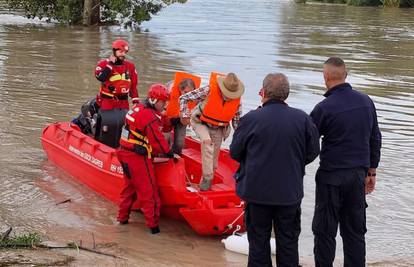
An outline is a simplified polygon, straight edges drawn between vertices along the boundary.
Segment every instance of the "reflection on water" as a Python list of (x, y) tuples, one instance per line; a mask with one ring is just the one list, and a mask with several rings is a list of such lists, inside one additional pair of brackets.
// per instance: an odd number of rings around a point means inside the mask
[[(411, 241), (414, 237), (413, 199), (414, 183), (410, 178), (413, 171), (414, 133), (414, 33), (413, 10), (320, 5), (297, 5), (292, 1), (215, 1), (194, 0), (184, 5), (173, 5), (149, 22), (142, 26), (150, 31), (141, 33), (124, 31), (116, 27), (65, 27), (29, 21), (21, 17), (0, 15), (0, 159), (2, 190), (0, 194), (0, 217), (3, 223), (17, 227), (33, 229), (65, 239), (76, 238), (86, 232), (95, 232), (98, 238), (107, 242), (118, 242), (122, 250), (138, 262), (159, 260), (165, 266), (172, 261), (179, 265), (190, 265), (195, 262), (238, 266), (245, 263), (246, 257), (223, 251), (218, 239), (196, 237), (185, 223), (163, 220), (161, 236), (154, 238), (147, 235), (141, 216), (136, 214), (136, 223), (123, 228), (115, 225), (116, 208), (45, 161), (39, 138), (43, 127), (52, 121), (67, 120), (76, 115), (81, 104), (96, 94), (99, 85), (93, 76), (95, 64), (101, 58), (109, 56), (111, 42), (120, 36), (131, 43), (130, 59), (136, 64), (139, 74), (139, 91), (142, 96), (150, 83), (168, 81), (176, 70), (185, 70), (202, 75), (206, 84), (210, 71), (235, 72), (240, 76), (247, 88), (243, 103), (246, 112), (259, 104), (258, 93), (263, 77), (270, 72), (282, 72), (288, 75), (292, 84), (292, 91), (287, 103), (309, 112), (321, 99), (324, 92), (321, 65), (328, 56), (337, 55), (344, 58), (350, 70), (349, 80), (358, 89), (371, 95), (376, 104), (384, 139), (382, 159), (377, 189), (369, 198), (367, 246), (368, 259), (372, 261), (391, 260), (413, 257), (414, 245)], [(313, 211), (315, 162), (307, 168), (300, 248), (302, 257), (312, 258), (312, 237), (310, 228)], [(170, 254), (158, 255), (157, 248), (164, 244), (174, 248)], [(54, 204), (68, 198), (73, 201), (57, 206)]]

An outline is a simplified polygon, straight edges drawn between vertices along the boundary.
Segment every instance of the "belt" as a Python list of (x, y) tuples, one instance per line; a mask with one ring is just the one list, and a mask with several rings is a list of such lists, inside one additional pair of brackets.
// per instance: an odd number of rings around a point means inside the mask
[(202, 124), (210, 128), (215, 129), (224, 128), (224, 126), (221, 126), (213, 125), (209, 123), (202, 121), (201, 121), (200, 117), (202, 116), (200, 115), (195, 116), (200, 120), (201, 124)]
[(223, 128), (226, 126), (221, 126), (213, 125), (209, 123), (205, 122), (202, 121), (201, 123), (206, 126), (210, 128), (215, 129)]

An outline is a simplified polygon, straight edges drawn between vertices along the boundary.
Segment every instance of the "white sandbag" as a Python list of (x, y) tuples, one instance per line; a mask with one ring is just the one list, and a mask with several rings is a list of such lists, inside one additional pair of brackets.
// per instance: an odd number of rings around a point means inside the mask
[[(245, 233), (241, 235), (235, 234), (231, 235), (221, 241), (225, 246), (226, 249), (234, 252), (243, 254), (248, 255), (249, 247), (249, 243), (247, 237), (247, 233)], [(275, 255), (276, 247), (275, 238), (271, 238), (270, 242), (271, 248), (271, 253)]]

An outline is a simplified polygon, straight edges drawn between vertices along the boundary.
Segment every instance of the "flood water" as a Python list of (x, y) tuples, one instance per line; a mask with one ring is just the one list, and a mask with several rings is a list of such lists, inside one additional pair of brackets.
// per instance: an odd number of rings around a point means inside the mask
[[(245, 266), (248, 257), (224, 250), (219, 238), (199, 237), (184, 223), (163, 219), (161, 226), (162, 233), (155, 237), (148, 234), (141, 215), (136, 213), (128, 226), (117, 226), (115, 220), (117, 208), (48, 162), (40, 143), (41, 130), (50, 122), (69, 120), (77, 114), (82, 103), (96, 95), (99, 86), (93, 74), (96, 61), (109, 55), (111, 42), (117, 38), (124, 38), (130, 42), (131, 50), (128, 57), (136, 64), (139, 74), (139, 91), (142, 97), (150, 83), (169, 81), (176, 70), (183, 70), (202, 75), (205, 84), (211, 71), (236, 72), (247, 87), (243, 100), (245, 113), (259, 105), (258, 91), (265, 75), (270, 72), (283, 72), (290, 78), (292, 91), (287, 102), (310, 113), (315, 104), (322, 100), (324, 91), (321, 67), (327, 57), (336, 55), (344, 58), (349, 68), (349, 80), (355, 88), (370, 95), (376, 104), (380, 125), (383, 135), (383, 147), (376, 191), (367, 197), (367, 256), (368, 262), (402, 266), (414, 265), (414, 156), (414, 9), (389, 9), (308, 4), (299, 6), (292, 1), (276, 1), (268, 0), (246, 1), (190, 0), (187, 4), (170, 6), (149, 22), (143, 23), (141, 33), (116, 27), (68, 27), (29, 20), (0, 10), (0, 223), (18, 228), (38, 231), (52, 239), (92, 242), (92, 232), (97, 242), (107, 243), (138, 266)], [(314, 176), (317, 166), (317, 160), (306, 169), (300, 252), (303, 262), (312, 262), (313, 237), (311, 229), (314, 201)], [(339, 242), (336, 256), (342, 257), (341, 246)], [(71, 202), (58, 205), (54, 204), (70, 198)]]

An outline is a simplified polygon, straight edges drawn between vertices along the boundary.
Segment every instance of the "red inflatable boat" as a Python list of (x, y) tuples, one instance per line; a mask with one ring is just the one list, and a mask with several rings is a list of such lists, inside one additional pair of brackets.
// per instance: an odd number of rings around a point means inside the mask
[[(162, 207), (162, 214), (177, 219), (184, 219), (199, 235), (216, 235), (229, 234), (237, 228), (244, 229), (243, 216), (244, 203), (236, 196), (233, 175), (239, 165), (230, 158), (227, 150), (222, 149), (219, 158), (219, 165), (210, 191), (200, 192), (197, 185), (201, 176), (201, 159), (200, 144), (192, 138), (186, 138), (185, 148), (182, 156), (179, 160), (165, 159), (156, 161), (155, 169), (160, 192)], [(67, 122), (59, 122), (47, 126), (43, 131), (42, 138), (42, 145), (49, 159), (57, 165), (89, 187), (114, 203), (118, 204), (123, 183), (122, 169), (116, 156), (115, 149), (109, 147), (82, 133), (77, 126)], [(139, 208), (138, 202), (135, 208)]]

